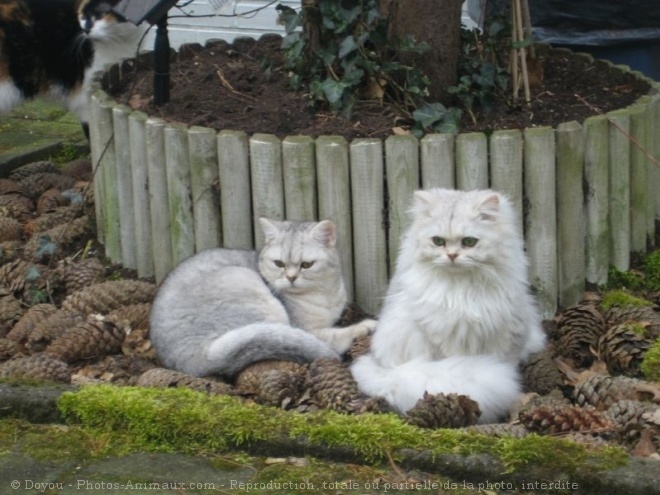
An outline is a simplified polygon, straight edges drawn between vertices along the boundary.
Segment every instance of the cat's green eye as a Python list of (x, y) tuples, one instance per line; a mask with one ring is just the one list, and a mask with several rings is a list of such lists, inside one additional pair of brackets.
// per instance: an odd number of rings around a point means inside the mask
[(285, 267), (285, 263), (283, 261), (279, 260), (275, 260), (274, 262), (275, 266), (279, 268), (283, 268)]
[(305, 261), (300, 264), (302, 269), (308, 269), (310, 268), (314, 265), (314, 261)]
[(462, 239), (462, 245), (465, 247), (473, 247), (478, 243), (478, 239), (473, 237), (466, 237)]
[(437, 236), (435, 236), (431, 238), (431, 239), (434, 245), (439, 246), (445, 246), (446, 242), (444, 238)]

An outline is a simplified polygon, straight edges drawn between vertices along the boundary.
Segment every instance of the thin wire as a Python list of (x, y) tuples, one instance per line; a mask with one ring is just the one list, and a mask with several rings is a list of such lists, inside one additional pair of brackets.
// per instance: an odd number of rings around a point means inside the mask
[(252, 14), (256, 15), (259, 12), (266, 9), (281, 0), (271, 0), (266, 4), (260, 7), (247, 11), (243, 12), (239, 14), (234, 9), (234, 13), (230, 14), (220, 14), (216, 13), (212, 14), (193, 14), (187, 13), (181, 9), (189, 4), (182, 5), (184, 6), (175, 5), (175, 7), (181, 11), (183, 15), (175, 15), (169, 16), (170, 19), (177, 18), (200, 18), (223, 17), (245, 17)]

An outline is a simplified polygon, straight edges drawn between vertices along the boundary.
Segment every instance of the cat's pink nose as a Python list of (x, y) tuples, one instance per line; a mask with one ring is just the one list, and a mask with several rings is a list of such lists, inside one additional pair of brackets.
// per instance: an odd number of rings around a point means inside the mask
[(458, 253), (448, 253), (448, 255), (449, 259), (453, 262), (458, 256)]
[(297, 275), (287, 275), (286, 278), (293, 284), (297, 278)]

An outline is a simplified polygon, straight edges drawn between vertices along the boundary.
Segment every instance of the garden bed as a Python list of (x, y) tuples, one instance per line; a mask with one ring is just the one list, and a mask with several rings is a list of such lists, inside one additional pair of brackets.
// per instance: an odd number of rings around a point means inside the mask
[[(364, 100), (358, 103), (350, 119), (310, 107), (312, 102), (307, 92), (292, 90), (281, 49), (281, 36), (268, 35), (259, 40), (244, 38), (229, 44), (223, 41), (212, 42), (204, 49), (198, 45), (184, 45), (171, 67), (170, 102), (159, 107), (153, 106), (153, 74), (149, 66), (142, 66), (135, 74), (127, 73), (120, 84), (107, 89), (113, 98), (136, 109), (171, 121), (221, 130), (230, 129), (250, 134), (268, 132), (283, 138), (289, 135), (306, 135), (310, 136), (339, 135), (349, 140), (359, 137), (385, 138), (393, 133), (393, 127), (400, 133), (411, 124), (410, 116), (393, 104), (376, 100)], [(465, 110), (460, 126), (462, 132), (475, 132), (557, 125), (574, 120), (582, 122), (588, 117), (627, 107), (651, 89), (649, 82), (628, 73), (612, 70), (608, 63), (596, 63), (591, 59), (563, 50), (554, 51), (546, 49), (542, 56), (543, 64), (542, 82), (530, 105), (513, 105), (502, 96), (486, 109), (475, 109), (476, 123)], [(461, 106), (457, 100), (444, 102), (445, 106)]]

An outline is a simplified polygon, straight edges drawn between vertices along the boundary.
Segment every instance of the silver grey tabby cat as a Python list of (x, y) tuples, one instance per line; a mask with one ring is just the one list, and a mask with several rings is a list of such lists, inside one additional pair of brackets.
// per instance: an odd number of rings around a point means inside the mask
[(164, 366), (198, 376), (215, 375), (231, 377), (248, 365), (261, 360), (272, 359), (308, 362), (321, 357), (338, 357), (347, 350), (356, 337), (369, 334), (375, 327), (375, 320), (366, 320), (345, 328), (332, 328), (346, 306), (347, 300), (336, 244), (336, 228), (329, 219), (315, 223), (279, 222), (261, 218), (260, 222), (265, 236), (265, 245), (260, 252), (215, 248), (204, 251), (184, 261), (167, 276), (158, 291), (152, 309), (150, 323), (150, 338)]

